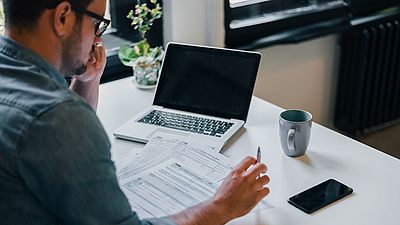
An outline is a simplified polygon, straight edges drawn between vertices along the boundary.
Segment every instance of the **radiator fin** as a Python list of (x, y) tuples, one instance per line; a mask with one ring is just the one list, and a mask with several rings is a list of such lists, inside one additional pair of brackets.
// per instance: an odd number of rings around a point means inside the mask
[(400, 23), (397, 18), (396, 20), (388, 21), (370, 26), (345, 32), (342, 36), (340, 45), (341, 49), (341, 53), (337, 94), (335, 112), (334, 123), (337, 128), (347, 133), (358, 134), (363, 133), (383, 127), (396, 121), (400, 118)]

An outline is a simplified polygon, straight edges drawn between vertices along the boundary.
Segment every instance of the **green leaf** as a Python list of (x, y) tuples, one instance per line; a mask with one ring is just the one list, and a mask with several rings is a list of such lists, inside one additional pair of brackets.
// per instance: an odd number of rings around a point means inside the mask
[(121, 47), (118, 55), (121, 61), (124, 65), (133, 66), (142, 61), (145, 62), (155, 60), (160, 61), (163, 55), (163, 51), (161, 47), (151, 48), (146, 38), (146, 33), (150, 30), (153, 25), (153, 22), (158, 19), (162, 17), (162, 8), (157, 0), (150, 0), (149, 4), (144, 3), (142, 4), (135, 4), (134, 9), (130, 10), (128, 14), (127, 13), (127, 18), (131, 20), (131, 26), (136, 30), (138, 30), (142, 38), (142, 40), (136, 45), (132, 47)]
[(148, 44), (147, 40), (143, 40), (139, 42), (138, 46), (142, 54), (140, 55), (147, 56), (150, 48), (149, 42)]
[(139, 55), (135, 52), (134, 48), (126, 46), (121, 46), (119, 50), (118, 55), (121, 62), (123, 64), (127, 66), (131, 66), (132, 61), (133, 61), (139, 57)]

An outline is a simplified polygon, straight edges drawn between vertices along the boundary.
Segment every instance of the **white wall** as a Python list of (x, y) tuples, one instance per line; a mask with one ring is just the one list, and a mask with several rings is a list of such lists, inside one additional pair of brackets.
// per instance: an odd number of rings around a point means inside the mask
[[(282, 45), (263, 49), (259, 49), (263, 56), (258, 75), (254, 94), (259, 97), (285, 108), (301, 108), (309, 111), (314, 115), (314, 120), (327, 126), (331, 126), (336, 85), (337, 63), (336, 36), (329, 36), (322, 38), (316, 39), (298, 44), (288, 45)], [(164, 38), (166, 42), (171, 41), (175, 41), (216, 46), (224, 46), (223, 0), (164, 0)]]
[(328, 126), (332, 125), (333, 114), (336, 90), (337, 62), (336, 36), (330, 36), (322, 38), (316, 39), (298, 44), (276, 46), (259, 50), (263, 56), (258, 75), (254, 94), (273, 103), (285, 108), (300, 108), (308, 110), (313, 114), (314, 120)]
[(167, 44), (170, 41), (185, 42), (195, 44), (203, 44), (223, 47), (224, 43), (224, 18), (223, 7), (224, 5), (222, 0), (163, 0), (164, 10), (164, 40)]

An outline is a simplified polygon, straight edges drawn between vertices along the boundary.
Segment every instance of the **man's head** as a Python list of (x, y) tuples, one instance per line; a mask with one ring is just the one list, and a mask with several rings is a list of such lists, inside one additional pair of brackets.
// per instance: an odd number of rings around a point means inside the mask
[[(39, 34), (41, 40), (35, 41), (48, 41), (41, 44), (41, 49), (34, 49), (41, 53), (46, 52), (41, 56), (57, 58), (53, 63), (65, 76), (77, 75), (85, 72), (87, 64), (93, 49), (93, 44), (102, 40), (98, 37), (99, 33), (99, 25), (102, 21), (106, 6), (106, 0), (37, 0), (33, 1), (29, 0), (3, 0), (6, 23), (6, 34), (8, 29), (14, 32), (13, 37), (18, 37), (24, 34), (29, 34), (34, 37), (32, 34)], [(51, 57), (52, 52), (57, 52)]]
[[(14, 26), (23, 28), (28, 29), (32, 29), (36, 26), (39, 19), (43, 12), (50, 6), (55, 6), (60, 3), (66, 0), (37, 0), (33, 1), (29, 0), (3, 0), (4, 10), (6, 13), (5, 21), (7, 27)], [(85, 8), (94, 0), (70, 0), (70, 2), (79, 6)]]

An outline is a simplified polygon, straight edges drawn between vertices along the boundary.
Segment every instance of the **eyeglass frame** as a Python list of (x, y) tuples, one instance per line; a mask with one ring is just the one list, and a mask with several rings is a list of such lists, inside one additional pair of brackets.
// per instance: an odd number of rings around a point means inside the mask
[[(104, 33), (111, 22), (111, 20), (105, 18), (95, 13), (78, 6), (68, 1), (66, 1), (70, 3), (72, 10), (73, 10), (79, 13), (86, 15), (95, 19), (99, 21), (95, 29), (95, 34), (97, 37), (101, 37), (103, 33)], [(57, 5), (61, 3), (62, 2), (52, 2), (47, 5), (47, 8), (52, 9), (50, 8), (55, 8)], [(100, 25), (102, 22), (106, 25), (100, 29)]]

